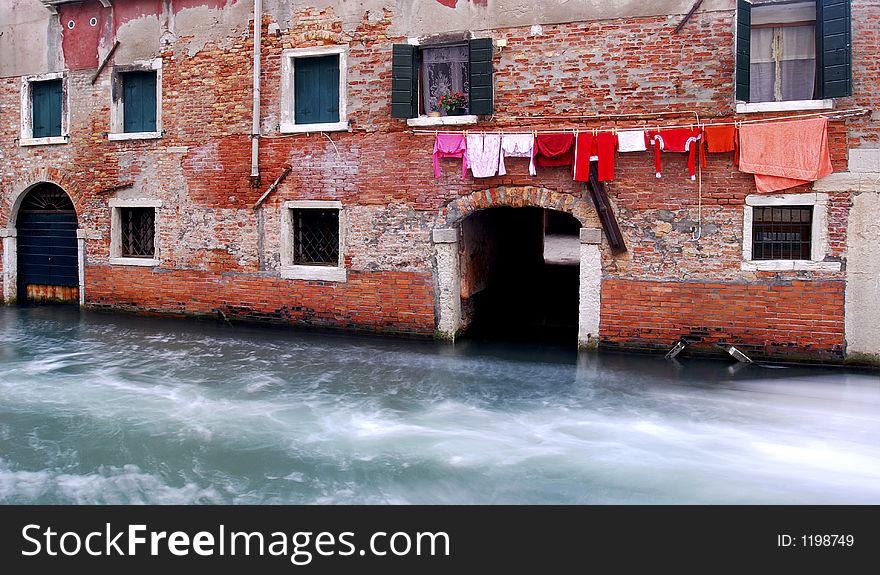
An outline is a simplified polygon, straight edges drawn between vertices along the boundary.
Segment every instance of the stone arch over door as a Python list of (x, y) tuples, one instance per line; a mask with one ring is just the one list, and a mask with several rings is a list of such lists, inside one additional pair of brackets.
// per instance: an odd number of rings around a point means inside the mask
[[(8, 211), (4, 210), (5, 225), (0, 228), (0, 236), (3, 242), (3, 301), (8, 302), (16, 301), (18, 294), (18, 268), (19, 264), (18, 233), (17, 225), (22, 206), (31, 192), (42, 187), (56, 188), (65, 194), (73, 206), (78, 222), (80, 221), (80, 211), (76, 195), (72, 194), (63, 177), (55, 177), (43, 171), (26, 180), (17, 182), (12, 197), (8, 196)], [(85, 232), (80, 226), (75, 229), (76, 247), (78, 295), (79, 303), (83, 303), (85, 298), (84, 279), (85, 249)]]
[(461, 327), (461, 264), (459, 256), (460, 222), (475, 212), (496, 207), (537, 207), (568, 213), (580, 222), (580, 265), (578, 327), (578, 346), (582, 348), (594, 348), (598, 343), (601, 285), (601, 224), (590, 201), (573, 195), (533, 186), (503, 186), (495, 188), (478, 191), (451, 201), (440, 209), (435, 220), (432, 232), (434, 255), (436, 334), (438, 338), (454, 341)]

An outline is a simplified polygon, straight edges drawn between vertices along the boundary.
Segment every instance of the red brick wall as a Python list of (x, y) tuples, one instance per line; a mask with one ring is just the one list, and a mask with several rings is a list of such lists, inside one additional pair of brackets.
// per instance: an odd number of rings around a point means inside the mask
[(798, 356), (815, 359), (840, 359), (844, 346), (843, 299), (844, 282), (838, 281), (786, 281), (763, 284), (704, 282), (666, 282), (618, 280), (606, 279), (602, 285), (602, 308), (600, 328), (600, 342), (605, 345), (669, 350), (680, 337), (697, 343), (696, 348), (711, 349), (716, 342), (732, 344), (748, 354)]
[(167, 314), (210, 315), (249, 321), (263, 321), (313, 326), (354, 328), (393, 333), (432, 334), (434, 328), (433, 277), (429, 274), (394, 272), (370, 273), (350, 273), (347, 284), (312, 281), (292, 281), (248, 275), (221, 274), (191, 270), (157, 270), (103, 266), (89, 266), (86, 271), (87, 295), (90, 306)]

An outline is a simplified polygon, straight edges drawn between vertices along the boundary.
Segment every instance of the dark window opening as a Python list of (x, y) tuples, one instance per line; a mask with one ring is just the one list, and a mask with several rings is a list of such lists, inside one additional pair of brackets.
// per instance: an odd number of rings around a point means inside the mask
[(62, 135), (62, 80), (39, 81), (31, 83), (32, 109), (32, 138), (58, 137)]
[(155, 208), (136, 207), (134, 208), (120, 208), (122, 228), (121, 240), (122, 248), (121, 252), (122, 257), (151, 258), (155, 257), (155, 246), (154, 242), (155, 228)]
[(293, 62), (294, 72), (294, 120), (296, 124), (335, 123), (340, 121), (340, 86), (339, 82), (340, 66), (339, 54), (326, 56), (295, 58)]
[(813, 208), (809, 207), (799, 206), (795, 207), (753, 207), (753, 229), (752, 260), (810, 260), (812, 241), (811, 233)]
[(339, 266), (339, 209), (306, 209), (293, 209), (294, 255), (294, 265), (318, 265)]
[(143, 72), (129, 72), (122, 74), (123, 96), (123, 129), (125, 133), (132, 133), (155, 132), (157, 128), (157, 73), (153, 71), (145, 71)]

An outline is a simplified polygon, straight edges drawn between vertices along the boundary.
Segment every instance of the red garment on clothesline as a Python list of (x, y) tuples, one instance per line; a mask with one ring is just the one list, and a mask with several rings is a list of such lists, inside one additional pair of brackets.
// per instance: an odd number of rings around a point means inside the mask
[(543, 167), (564, 166), (572, 165), (574, 161), (574, 152), (575, 136), (571, 133), (565, 133), (561, 134), (538, 134), (535, 139), (535, 158), (537, 166)]
[(662, 177), (662, 173), (660, 157), (660, 152), (685, 152), (689, 154), (688, 161), (689, 174), (692, 180), (696, 180), (696, 153), (697, 145), (701, 137), (701, 130), (697, 128), (671, 128), (650, 131), (646, 132), (647, 142), (653, 145), (654, 150), (656, 177)]
[(614, 180), (615, 155), (618, 145), (618, 139), (616, 134), (608, 132), (600, 132), (595, 135), (588, 133), (578, 133), (576, 142), (574, 180), (584, 182), (589, 181), (590, 162), (593, 157), (597, 157), (598, 177), (599, 181), (605, 182)]

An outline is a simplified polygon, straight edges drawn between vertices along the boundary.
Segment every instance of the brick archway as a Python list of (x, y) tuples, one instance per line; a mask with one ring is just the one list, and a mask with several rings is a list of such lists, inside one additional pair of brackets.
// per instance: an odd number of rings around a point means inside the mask
[(570, 194), (556, 192), (545, 188), (533, 186), (502, 186), (495, 188), (478, 191), (452, 201), (441, 208), (435, 221), (435, 228), (446, 228), (453, 227), (474, 212), (495, 207), (537, 207), (554, 210), (570, 214), (586, 228), (600, 228), (600, 223), (590, 201), (579, 198)]
[(459, 254), (460, 224), (474, 212), (499, 207), (537, 207), (568, 213), (580, 222), (580, 269), (578, 325), (578, 346), (582, 348), (595, 348), (598, 342), (601, 281), (601, 224), (590, 201), (572, 195), (534, 186), (502, 186), (495, 188), (478, 191), (449, 202), (438, 211), (432, 232), (434, 255), (436, 338), (454, 341), (462, 326), (461, 293), (461, 264)]

